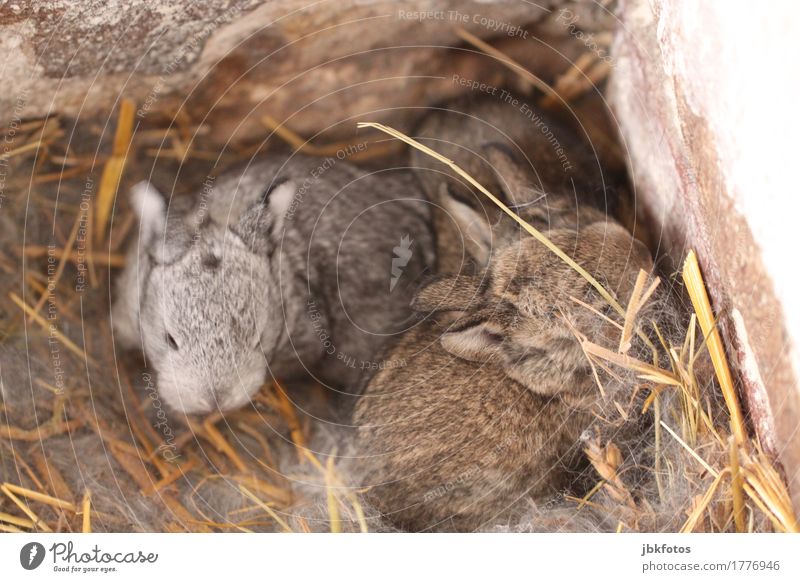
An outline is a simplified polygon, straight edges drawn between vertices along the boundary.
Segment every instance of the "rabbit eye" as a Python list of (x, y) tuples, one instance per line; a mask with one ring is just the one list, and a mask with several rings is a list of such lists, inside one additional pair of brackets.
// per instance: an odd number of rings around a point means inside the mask
[(166, 337), (166, 341), (170, 348), (177, 351), (179, 348), (177, 343), (173, 336), (167, 332)]

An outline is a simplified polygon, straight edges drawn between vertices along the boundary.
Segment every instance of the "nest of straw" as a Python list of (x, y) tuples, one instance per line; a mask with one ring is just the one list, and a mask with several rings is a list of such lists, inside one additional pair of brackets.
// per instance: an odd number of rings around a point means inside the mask
[[(16, 147), (3, 156), (19, 178), (8, 183), (7, 204), (31, 230), (12, 229), (0, 248), (0, 271), (5, 272), (0, 307), (5, 314), (0, 331), (2, 398), (0, 405), (0, 531), (344, 531), (365, 531), (388, 528), (362, 502), (339, 469), (335, 447), (307, 412), (328, 407), (323, 390), (305, 386), (302, 408), (288, 386), (266, 385), (247, 410), (190, 419), (171, 419), (169, 435), (160, 429), (160, 413), (135, 363), (115, 352), (107, 320), (109, 279), (125, 263), (121, 248), (136, 220), (125, 204), (116, 203), (118, 190), (137, 175), (137, 158), (151, 164), (223, 164), (247, 158), (259, 147), (241, 144), (223, 156), (188, 145), (197, 128), (185, 111), (171, 117), (169, 124), (133, 133), (135, 104), (123, 99), (113, 137), (103, 157), (75, 151), (66, 140), (68, 121), (54, 117), (26, 122), (17, 128)], [(617, 531), (800, 531), (780, 469), (754, 438), (745, 420), (695, 256), (690, 252), (682, 274), (693, 308), (680, 342), (657, 333), (650, 362), (628, 353), (632, 336), (646, 324), (641, 317), (658, 283), (641, 278), (628, 306), (611, 303), (619, 316), (620, 345), (600, 345), (585, 337), (579, 338), (601, 391), (605, 378), (627, 377), (645, 397), (643, 406), (635, 410), (634, 400), (615, 404), (620, 416), (653, 415), (653, 461), (643, 469), (655, 484), (655, 492), (645, 496), (626, 480), (627, 462), (619, 444), (599, 436), (587, 438), (584, 451), (595, 471), (596, 483), (584, 497), (564, 499), (575, 515), (590, 509), (612, 519)], [(542, 93), (541, 105), (554, 106), (579, 96), (609, 72), (590, 56), (580, 60), (551, 86), (466, 31), (459, 32), (465, 41), (488, 53)], [(347, 144), (310, 144), (268, 116), (263, 121), (267, 131), (308, 154), (326, 156)], [(364, 155), (378, 158), (398, 153), (399, 141), (377, 139)], [(398, 139), (423, 147), (390, 128), (371, 124)], [(81, 192), (92, 190), (92, 204), (82, 204)], [(549, 242), (529, 225), (521, 224), (533, 236)], [(60, 373), (54, 380), (55, 353)], [(13, 373), (14, 361), (24, 373)]]

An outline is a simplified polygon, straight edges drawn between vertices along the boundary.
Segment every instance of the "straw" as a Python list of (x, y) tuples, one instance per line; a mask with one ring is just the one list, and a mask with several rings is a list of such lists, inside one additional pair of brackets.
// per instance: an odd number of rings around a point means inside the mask
[(721, 473), (713, 468), (701, 457), (662, 420), (660, 424), (682, 447), (708, 471), (712, 475), (717, 478)]
[(12, 492), (32, 500), (48, 505), (69, 511), (74, 513), (78, 510), (73, 503), (48, 495), (35, 491), (10, 483), (4, 483), (3, 487)]
[(729, 440), (731, 480), (731, 488), (733, 496), (733, 513), (735, 526), (737, 532), (741, 533), (745, 531), (744, 516), (744, 500), (743, 485), (739, 467), (739, 452), (735, 440), (731, 437)]
[(514, 60), (476, 36), (470, 33), (461, 27), (456, 27), (456, 33), (460, 38), (479, 49), (485, 53), (497, 59), (499, 62), (527, 80), (533, 85), (546, 94), (551, 96), (556, 101), (564, 101), (556, 91), (540, 78)]
[(6, 483), (0, 486), (0, 490), (30, 518), (36, 528), (51, 534), (53, 530), (42, 520), (38, 516), (28, 505), (20, 500), (9, 488)]
[(351, 161), (363, 161), (386, 156), (394, 153), (397, 149), (397, 142), (388, 141), (370, 145), (368, 149), (353, 149), (357, 146), (361, 146), (364, 142), (345, 141), (322, 145), (315, 145), (303, 138), (269, 115), (265, 115), (261, 119), (262, 123), (297, 151), (308, 155), (320, 157), (338, 156), (342, 151), (349, 152), (347, 157)]
[(51, 333), (61, 341), (67, 349), (80, 357), (82, 361), (92, 361), (81, 348), (74, 343), (56, 328), (48, 322), (30, 306), (26, 303), (14, 292), (9, 292), (9, 296), (14, 303), (18, 306), (46, 331)]
[(696, 255), (693, 250), (690, 250), (684, 263), (683, 272), (683, 278), (704, 335), (707, 339), (707, 346), (730, 416), (731, 428), (738, 445), (746, 441), (746, 432), (742, 415), (729, 366), (721, 338), (714, 317)]
[(280, 525), (284, 532), (293, 533), (293, 531), (286, 521), (281, 518), (272, 508), (243, 486), (239, 485), (239, 490), (253, 501), (273, 518), (276, 523)]
[(92, 533), (91, 522), (91, 493), (89, 489), (86, 489), (83, 497), (82, 504), (82, 533)]
[(101, 178), (94, 209), (95, 227), (95, 244), (102, 244), (108, 226), (108, 222), (119, 185), (125, 166), (132, 138), (136, 107), (133, 101), (124, 98), (121, 102), (116, 130), (113, 145), (112, 155), (105, 164)]

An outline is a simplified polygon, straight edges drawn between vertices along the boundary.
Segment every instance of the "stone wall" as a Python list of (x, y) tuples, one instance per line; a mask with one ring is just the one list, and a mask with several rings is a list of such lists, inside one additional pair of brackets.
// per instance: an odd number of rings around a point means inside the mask
[(297, 131), (314, 132), (359, 112), (422, 105), (454, 94), (457, 90), (443, 75), (460, 61), (469, 61), (454, 68), (489, 67), (489, 61), (469, 65), (476, 55), (466, 52), (455, 54), (440, 49), (455, 44), (457, 24), (480, 36), (514, 39), (516, 26), (537, 21), (550, 13), (554, 0), (531, 4), (514, 0), (503, 2), (324, 0), (312, 3), (307, 0), (258, 1), (252, 0), (212, 0), (201, 2), (186, 0), (21, 0), (0, 5), (0, 69), (8, 87), (0, 96), (0, 119), (14, 114), (32, 118), (58, 112), (75, 118), (111, 114), (120, 96), (135, 100), (147, 113), (175, 110), (185, 104), (197, 118), (207, 117), (217, 128), (211, 138), (223, 144), (233, 132), (249, 131), (241, 122), (266, 111), (278, 119), (290, 118)]

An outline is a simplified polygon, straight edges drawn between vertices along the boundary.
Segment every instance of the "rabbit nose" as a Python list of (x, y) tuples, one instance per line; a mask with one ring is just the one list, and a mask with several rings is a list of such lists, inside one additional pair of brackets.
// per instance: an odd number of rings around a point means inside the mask
[(173, 405), (178, 410), (180, 410), (187, 414), (202, 414), (216, 409), (214, 399), (198, 390), (183, 389), (178, 391)]

